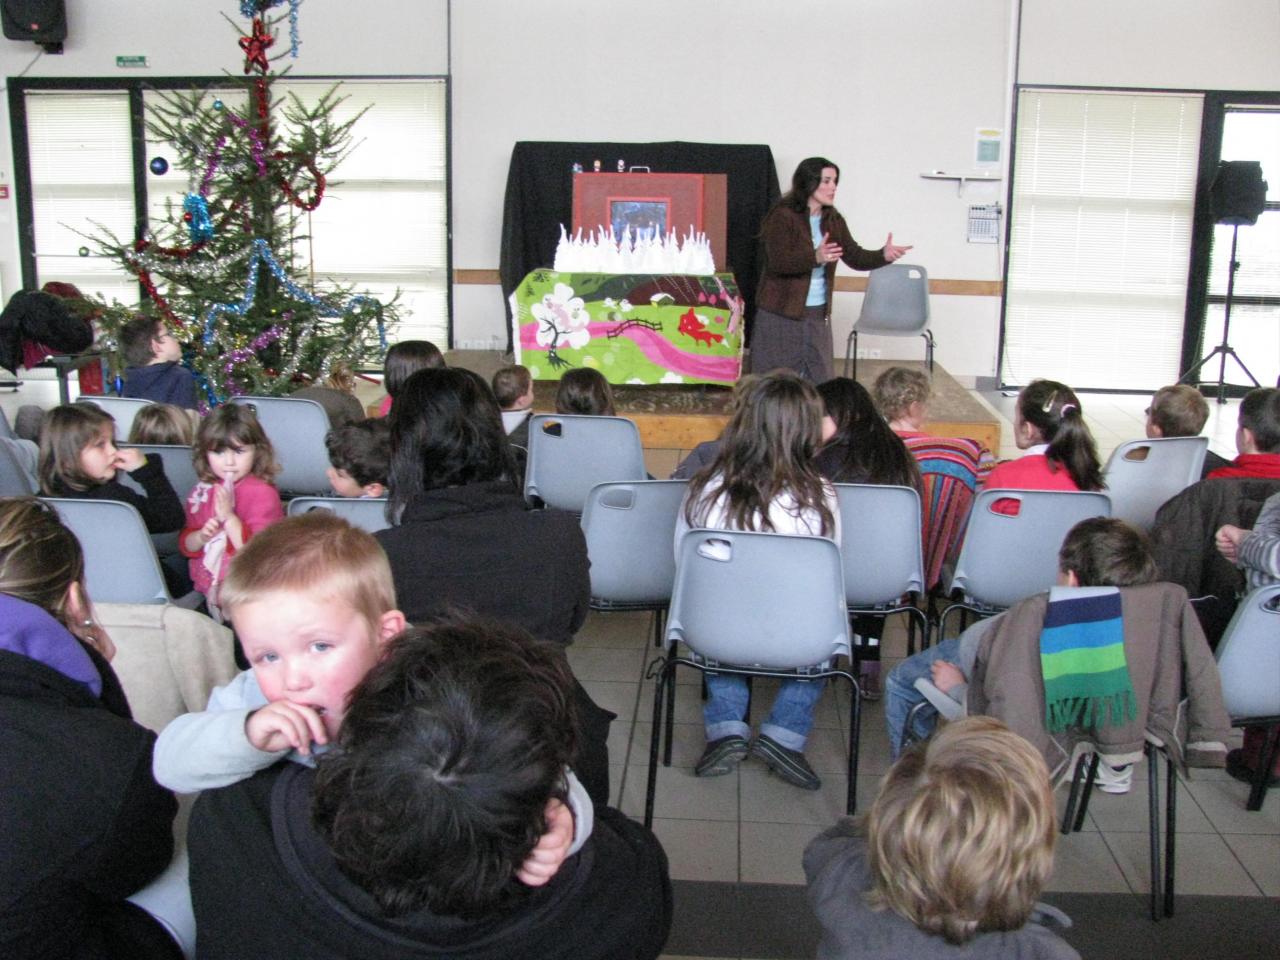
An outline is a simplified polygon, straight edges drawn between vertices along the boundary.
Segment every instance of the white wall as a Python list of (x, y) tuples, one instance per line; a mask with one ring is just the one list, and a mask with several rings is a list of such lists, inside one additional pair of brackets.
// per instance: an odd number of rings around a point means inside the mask
[[(1020, 80), (1027, 83), (1280, 90), (1280, 7), (1275, 0), (1021, 0), (900, 0), (891, 4), (862, 0), (645, 0), (452, 0), (305, 0), (300, 9), (301, 47), (295, 75), (420, 75), (446, 72), (451, 16), (453, 261), (456, 269), (497, 269), (505, 176), (512, 147), (518, 140), (684, 140), (769, 144), (785, 187), (797, 160), (820, 152), (842, 165), (843, 180), (837, 202), (861, 243), (879, 246), (887, 232), (917, 248), (909, 256), (940, 279), (998, 280), (998, 248), (964, 242), (966, 205), (1004, 198), (1004, 185), (972, 184), (960, 198), (954, 183), (921, 179), (921, 171), (970, 169), (975, 127), (1007, 127), (1013, 13), (1021, 10)], [(237, 0), (188, 0), (170, 5), (123, 0), (68, 0), (70, 40), (62, 57), (42, 56), (30, 69), (31, 76), (114, 76), (117, 54), (145, 54), (154, 76), (213, 74), (240, 69), (239, 51), (224, 12), (240, 23)], [(933, 300), (939, 361), (962, 377), (992, 376), (996, 365), (999, 305), (997, 298), (948, 296)], [(506, 340), (498, 287), (455, 285), (455, 338)], [(9, 292), (19, 285), (11, 200), (0, 200), (0, 281)], [(0, 71), (11, 77), (28, 65), (35, 46), (0, 40)], [(859, 296), (840, 294), (834, 312), (840, 340), (859, 308)], [(880, 341), (887, 356), (919, 356), (919, 345)], [(0, 183), (12, 184), (10, 147), (0, 148)]]
[[(519, 140), (647, 141), (672, 139), (771, 145), (784, 189), (798, 160), (818, 153), (843, 167), (838, 204), (860, 243), (877, 248), (892, 230), (895, 241), (916, 244), (910, 257), (939, 277), (998, 279), (997, 248), (965, 243), (965, 204), (998, 198), (997, 184), (976, 185), (961, 200), (954, 183), (920, 179), (920, 171), (970, 169), (975, 127), (1001, 124), (1005, 93), (1007, 14), (1005, 0), (944, 4), (931, 0), (901, 0), (895, 3), (746, 0), (651, 0), (641, 5), (570, 0), (467, 0), (454, 4), (454, 263), (461, 268), (496, 267), (505, 177), (512, 145)], [(999, 304), (992, 298), (945, 297), (934, 303), (940, 360), (949, 368), (977, 376), (993, 374)], [(502, 328), (501, 294), (491, 288), (455, 287), (456, 331), (469, 339)], [(858, 296), (840, 295), (835, 306), (837, 335), (842, 338), (858, 308)], [(889, 340), (883, 347), (920, 357), (921, 345)]]

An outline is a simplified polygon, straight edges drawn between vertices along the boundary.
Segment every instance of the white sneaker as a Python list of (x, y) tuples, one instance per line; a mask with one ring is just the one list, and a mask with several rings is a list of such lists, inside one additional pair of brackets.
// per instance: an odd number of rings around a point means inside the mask
[(1125, 794), (1129, 792), (1131, 786), (1133, 769), (1132, 765), (1119, 768), (1112, 767), (1104, 761), (1099, 760), (1095, 778), (1095, 785), (1097, 789), (1110, 794)]

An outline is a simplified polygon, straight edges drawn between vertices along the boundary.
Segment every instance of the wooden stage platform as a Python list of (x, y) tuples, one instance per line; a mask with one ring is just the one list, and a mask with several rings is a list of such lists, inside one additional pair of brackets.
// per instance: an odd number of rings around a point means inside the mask
[[(643, 386), (613, 385), (618, 413), (636, 421), (645, 449), (689, 450), (700, 441), (715, 439), (726, 422), (731, 388), (705, 385), (679, 386), (648, 385)], [(933, 435), (966, 437), (978, 440), (997, 455), (1000, 449), (1000, 420), (936, 362), (933, 373), (934, 397), (930, 405), (931, 418), (926, 429)], [(445, 362), (477, 372), (486, 379), (508, 362), (500, 351), (447, 351)], [(874, 360), (858, 360), (858, 380), (870, 389), (876, 377), (890, 366), (924, 366), (922, 362)], [(557, 381), (536, 381), (534, 412), (553, 413)]]

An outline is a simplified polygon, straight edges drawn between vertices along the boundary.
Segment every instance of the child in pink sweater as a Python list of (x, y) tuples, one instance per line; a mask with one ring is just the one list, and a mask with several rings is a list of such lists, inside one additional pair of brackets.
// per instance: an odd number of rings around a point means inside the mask
[(279, 493), (270, 481), (279, 471), (271, 444), (251, 408), (226, 403), (213, 411), (201, 422), (193, 452), (194, 465), (199, 481), (186, 500), (186, 523), (180, 538), (180, 548), (188, 559), (193, 586), (206, 596), (210, 612), (218, 619), (217, 593), (231, 559), (254, 534), (284, 517)]

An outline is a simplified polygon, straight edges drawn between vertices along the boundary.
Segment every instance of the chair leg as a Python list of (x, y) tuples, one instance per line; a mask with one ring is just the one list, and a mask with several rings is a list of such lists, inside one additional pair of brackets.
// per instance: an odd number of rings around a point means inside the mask
[(850, 740), (848, 754), (849, 767), (848, 772), (848, 788), (846, 804), (846, 814), (851, 816), (856, 812), (857, 798), (857, 773), (860, 743), (861, 707), (861, 696), (856, 680), (851, 683), (850, 697), (851, 695)]
[(1150, 910), (1152, 920), (1158, 922), (1161, 916), (1161, 883), (1162, 879), (1160, 845), (1159, 779), (1156, 767), (1158, 754), (1148, 743), (1145, 749), (1148, 770), (1150, 867)]
[[(857, 339), (858, 335), (856, 329), (852, 329), (846, 341), (846, 352), (844, 368), (846, 377), (856, 380), (856, 365)], [(852, 373), (850, 366), (852, 361)]]
[[(666, 688), (664, 692), (666, 699), (665, 734), (666, 738), (663, 760), (664, 765), (670, 767), (672, 759), (672, 754), (674, 723), (674, 707), (676, 688), (674, 668), (672, 669), (666, 679)], [(669, 661), (674, 659), (676, 651), (673, 644), (668, 656)]]
[[(931, 646), (930, 627), (929, 619), (926, 613), (918, 607), (913, 606), (908, 613), (909, 622), (913, 629), (917, 618), (921, 631), (921, 638), (919, 648), (921, 652)], [(909, 635), (909, 645), (911, 640), (914, 628)], [(909, 649), (909, 653), (915, 652)]]
[(926, 358), (928, 369), (932, 375), (934, 365), (934, 353), (935, 341), (931, 332), (927, 330), (920, 335), (925, 339), (926, 347)]
[[(1087, 806), (1088, 793), (1091, 788), (1093, 775), (1096, 771), (1097, 753), (1082, 754), (1077, 760), (1060, 828), (1060, 832), (1064, 835), (1081, 829)], [(1081, 790), (1085, 791), (1082, 798)]]
[(646, 792), (644, 823), (647, 829), (652, 827), (654, 802), (655, 797), (659, 747), (662, 731), (661, 723), (665, 678), (669, 663), (665, 663), (655, 678), (654, 700), (648, 774)]
[(1081, 800), (1073, 826), (1073, 831), (1079, 833), (1082, 829), (1095, 783), (1100, 760), (1100, 755), (1094, 753), (1086, 775)]
[[(1167, 772), (1165, 861), (1164, 868), (1164, 917), (1174, 917), (1175, 876), (1175, 857), (1177, 772), (1176, 767), (1166, 753), (1165, 758)], [(1157, 751), (1153, 751), (1153, 757), (1157, 755)]]
[(1267, 790), (1277, 756), (1280, 751), (1280, 723), (1268, 729), (1266, 739), (1260, 752), (1246, 807), (1247, 811), (1257, 811), (1261, 809)]

